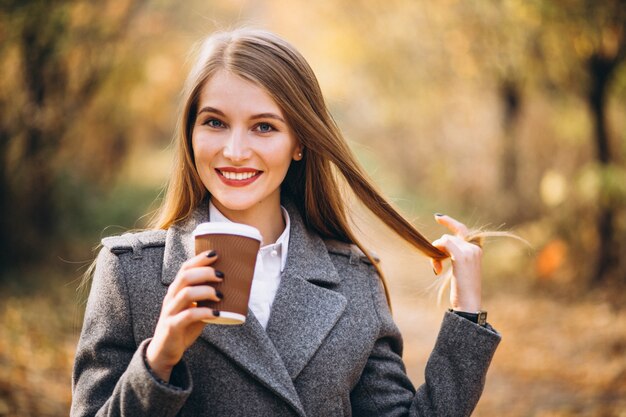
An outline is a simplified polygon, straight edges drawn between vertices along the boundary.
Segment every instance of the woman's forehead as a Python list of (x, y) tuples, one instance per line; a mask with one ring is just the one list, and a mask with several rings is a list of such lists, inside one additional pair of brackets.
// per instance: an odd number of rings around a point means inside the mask
[(221, 70), (217, 72), (205, 82), (200, 92), (198, 106), (198, 110), (207, 107), (218, 109), (222, 112), (227, 114), (231, 112), (256, 114), (261, 113), (275, 113), (282, 116), (284, 115), (278, 104), (263, 87), (251, 81), (229, 71)]

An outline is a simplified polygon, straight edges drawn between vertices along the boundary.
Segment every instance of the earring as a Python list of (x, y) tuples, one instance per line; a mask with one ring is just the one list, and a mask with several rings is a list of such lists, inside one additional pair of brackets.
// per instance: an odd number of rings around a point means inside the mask
[(298, 155), (299, 158), (302, 158), (302, 152), (299, 152)]

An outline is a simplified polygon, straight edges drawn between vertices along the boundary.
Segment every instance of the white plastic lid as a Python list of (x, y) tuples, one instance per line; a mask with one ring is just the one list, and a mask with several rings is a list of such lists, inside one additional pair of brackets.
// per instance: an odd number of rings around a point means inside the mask
[(193, 237), (209, 234), (228, 234), (245, 236), (262, 242), (262, 237), (258, 229), (248, 225), (231, 222), (206, 222), (198, 225), (193, 232)]
[(246, 316), (238, 313), (223, 311), (220, 310), (220, 316), (213, 319), (207, 319), (202, 321), (208, 324), (225, 325), (239, 325), (244, 324), (246, 320)]

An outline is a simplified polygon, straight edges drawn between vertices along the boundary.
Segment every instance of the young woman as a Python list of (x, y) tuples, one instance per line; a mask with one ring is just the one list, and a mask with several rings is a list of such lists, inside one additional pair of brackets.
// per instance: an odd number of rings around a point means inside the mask
[[(436, 218), (452, 232), (431, 244), (394, 209), (367, 179), (328, 112), (314, 74), (302, 56), (283, 39), (265, 31), (241, 30), (213, 35), (204, 42), (185, 87), (177, 137), (177, 161), (154, 230), (104, 239), (97, 262), (74, 367), (72, 415), (185, 416), (466, 416), (471, 414), (482, 392), (487, 370), (500, 337), (485, 321), (481, 308), (481, 247), (472, 243), (466, 226), (445, 215)], [(452, 259), (451, 310), (445, 314), (437, 342), (426, 367), (426, 383), (416, 390), (407, 377), (401, 357), (403, 342), (387, 305), (386, 288), (376, 261), (359, 243), (348, 225), (344, 198), (336, 181), (339, 173), (359, 199), (398, 234), (431, 258), (437, 273), (446, 257)], [(232, 221), (257, 227), (263, 238), (255, 272), (247, 321), (239, 327), (208, 324), (220, 311), (197, 306), (197, 301), (222, 299), (210, 284), (229, 278), (211, 266), (221, 254), (210, 251), (194, 255), (191, 231), (202, 221)]]

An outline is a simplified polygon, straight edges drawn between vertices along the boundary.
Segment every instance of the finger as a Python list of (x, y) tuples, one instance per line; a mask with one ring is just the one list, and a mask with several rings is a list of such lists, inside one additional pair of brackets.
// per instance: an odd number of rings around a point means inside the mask
[(479, 261), (482, 255), (482, 249), (478, 246), (471, 243), (458, 236), (449, 235), (445, 235), (433, 243), (434, 246), (450, 254), (450, 256), (454, 267), (454, 262), (474, 262)]
[(449, 255), (452, 260), (458, 259), (463, 255), (462, 245), (469, 245), (462, 238), (453, 235), (445, 234), (440, 238), (432, 242), (432, 245), (445, 252)]
[(219, 316), (219, 310), (215, 310), (210, 308), (204, 307), (197, 307), (199, 308), (187, 309), (176, 315), (173, 319), (172, 324), (175, 327), (184, 328), (201, 321), (209, 320), (213, 320)]
[(179, 271), (179, 272), (174, 281), (168, 289), (168, 295), (171, 297), (176, 295), (181, 290), (186, 287), (206, 283), (218, 283), (223, 280), (224, 274), (220, 271), (208, 266), (197, 267)]
[(453, 233), (458, 236), (465, 238), (469, 233), (467, 226), (455, 219), (449, 216), (440, 214), (435, 214), (435, 220), (440, 224), (446, 227)]
[[(431, 264), (433, 267), (433, 271), (435, 275), (441, 274), (443, 270), (443, 263), (445, 259), (431, 259)], [(450, 252), (446, 248), (443, 237), (432, 242), (432, 245), (436, 247), (446, 254), (449, 258), (451, 256)]]
[(172, 299), (168, 303), (163, 305), (162, 315), (172, 317), (187, 309), (198, 308), (199, 301), (220, 301), (223, 296), (220, 292), (209, 286), (198, 286), (196, 287), (188, 287), (182, 290)]
[(182, 310), (189, 309), (192, 304), (199, 301), (208, 300), (217, 302), (224, 298), (222, 294), (214, 288), (208, 285), (200, 285), (194, 286), (186, 287), (179, 291), (176, 295), (164, 308), (164, 313), (167, 315), (175, 315), (182, 311)]
[(432, 259), (431, 257), (431, 264), (433, 268), (433, 271), (435, 275), (439, 275), (442, 272), (443, 268), (443, 264), (442, 260), (436, 259)]
[(217, 259), (217, 255), (216, 251), (212, 250), (208, 250), (200, 253), (190, 258), (184, 262), (181, 266), (180, 270), (184, 270), (200, 266), (205, 266), (210, 265)]

